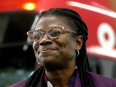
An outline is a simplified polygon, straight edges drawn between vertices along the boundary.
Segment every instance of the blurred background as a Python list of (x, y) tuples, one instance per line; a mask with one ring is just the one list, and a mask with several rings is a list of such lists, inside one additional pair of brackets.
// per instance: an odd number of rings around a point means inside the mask
[(39, 13), (43, 10), (46, 10), (53, 7), (63, 7), (70, 8), (78, 12), (86, 23), (88, 27), (89, 34), (89, 38), (86, 45), (87, 47), (87, 51), (90, 64), (93, 71), (94, 72), (103, 75), (107, 77), (116, 78), (116, 0), (104, 0), (106, 1), (100, 0), (50, 0), (19, 0), (0, 0), (0, 87), (6, 87), (9, 85), (24, 79), (28, 78), (30, 75), (38, 66), (36, 63), (34, 53), (30, 42), (27, 37), (26, 32), (34, 27), (36, 21), (37, 21)]

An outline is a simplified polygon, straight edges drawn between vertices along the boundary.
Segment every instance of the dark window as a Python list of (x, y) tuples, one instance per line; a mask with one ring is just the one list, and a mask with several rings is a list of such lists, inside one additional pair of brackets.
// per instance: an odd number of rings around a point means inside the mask
[(30, 46), (28, 50), (23, 50), (23, 48), (26, 42), (27, 37), (26, 33), (31, 27), (33, 22), (36, 15), (36, 13), (32, 12), (14, 12), (16, 13), (2, 14), (0, 16), (0, 38), (1, 36), (0, 41), (0, 57), (1, 59), (0, 64), (0, 68), (14, 67), (15, 68), (27, 68), (25, 69), (33, 68), (34, 66), (35, 58), (34, 60), (33, 55), (34, 57), (32, 49)]

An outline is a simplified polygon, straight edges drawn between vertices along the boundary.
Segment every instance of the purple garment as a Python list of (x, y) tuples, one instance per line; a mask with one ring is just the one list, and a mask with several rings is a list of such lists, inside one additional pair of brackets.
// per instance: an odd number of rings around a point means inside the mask
[[(116, 87), (116, 79), (105, 77), (91, 72), (87, 72), (87, 76), (88, 76), (92, 79), (95, 86), (96, 87)], [(24, 87), (26, 80), (22, 80), (24, 81), (21, 81), (17, 83), (7, 87)], [(81, 87), (81, 83), (78, 73), (78, 71), (76, 77), (74, 87)], [(37, 87), (39, 87), (38, 85)]]

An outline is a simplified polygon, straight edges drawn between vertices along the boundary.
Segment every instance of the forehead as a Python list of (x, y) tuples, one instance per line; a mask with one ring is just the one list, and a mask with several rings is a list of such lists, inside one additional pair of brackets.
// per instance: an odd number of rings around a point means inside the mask
[(36, 31), (38, 29), (50, 27), (55, 26), (62, 26), (68, 28), (70, 27), (68, 23), (68, 21), (65, 17), (61, 16), (51, 15), (47, 15), (49, 16), (45, 16), (41, 17), (37, 23), (36, 28), (35, 26)]

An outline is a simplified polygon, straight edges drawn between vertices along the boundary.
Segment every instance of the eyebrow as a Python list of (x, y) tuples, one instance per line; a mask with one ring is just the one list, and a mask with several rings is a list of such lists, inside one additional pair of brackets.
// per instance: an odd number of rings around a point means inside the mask
[[(48, 27), (48, 29), (54, 27), (60, 27), (64, 28), (64, 26), (55, 25), (53, 26)], [(33, 30), (41, 30), (45, 28), (43, 28), (36, 28)]]

